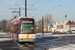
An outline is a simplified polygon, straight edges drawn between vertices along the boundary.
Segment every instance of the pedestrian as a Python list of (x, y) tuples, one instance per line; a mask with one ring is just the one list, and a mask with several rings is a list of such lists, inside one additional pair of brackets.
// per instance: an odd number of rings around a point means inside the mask
[(54, 33), (55, 35), (55, 31), (54, 29)]

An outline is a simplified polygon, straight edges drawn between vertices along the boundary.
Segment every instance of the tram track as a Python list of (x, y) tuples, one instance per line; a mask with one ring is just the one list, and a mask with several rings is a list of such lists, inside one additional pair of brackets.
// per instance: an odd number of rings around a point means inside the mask
[[(38, 39), (37, 41), (39, 40), (39, 42), (37, 42), (35, 41), (35, 42), (30, 42), (30, 43), (17, 43), (20, 44), (20, 46), (21, 48), (25, 48), (25, 47), (28, 48), (29, 50), (47, 50), (48, 48), (56, 48), (56, 47), (62, 47), (67, 45), (70, 45), (66, 43), (62, 43), (63, 41), (68, 41), (69, 40), (73, 41), (74, 39), (71, 39), (75, 37), (72, 37), (70, 38), (69, 36), (68, 39), (65, 37), (65, 40), (63, 36), (62, 38), (59, 39), (59, 38), (56, 38), (57, 39), (49, 40), (49, 38), (48, 39)], [(51, 46), (51, 47), (47, 47), (47, 46)], [(61, 41), (60, 39), (62, 39)], [(53, 46), (51, 46), (52, 44)], [(42, 40), (40, 41), (40, 40)], [(45, 45), (43, 46), (43, 45)], [(63, 39), (62, 38), (63, 38)], [(41, 42), (41, 43), (40, 42)]]
[(15, 41), (18, 46), (23, 49), (28, 48), (28, 50), (46, 50), (46, 48), (44, 48), (38, 45), (36, 45), (32, 42), (27, 43), (29, 42), (25, 43), (26, 42), (20, 43)]
[(33, 43), (31, 42), (20, 42), (22, 43), (14, 41), (20, 48), (25, 49), (23, 48), (28, 48), (28, 50), (35, 50), (33, 49), (37, 46)]
[(31, 50), (35, 50), (33, 49), (36, 48), (36, 45), (33, 43), (30, 42), (28, 43), (23, 44)]

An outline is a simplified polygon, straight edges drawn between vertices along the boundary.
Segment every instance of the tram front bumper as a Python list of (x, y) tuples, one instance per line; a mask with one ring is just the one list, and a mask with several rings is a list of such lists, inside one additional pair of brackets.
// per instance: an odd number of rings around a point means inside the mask
[(22, 42), (29, 42), (37, 40), (34, 38), (19, 38), (19, 40), (17, 41)]

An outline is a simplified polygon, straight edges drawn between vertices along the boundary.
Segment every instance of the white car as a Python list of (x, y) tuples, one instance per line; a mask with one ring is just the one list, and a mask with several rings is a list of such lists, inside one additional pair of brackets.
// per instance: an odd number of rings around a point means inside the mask
[(72, 30), (73, 33), (75, 33), (75, 30)]

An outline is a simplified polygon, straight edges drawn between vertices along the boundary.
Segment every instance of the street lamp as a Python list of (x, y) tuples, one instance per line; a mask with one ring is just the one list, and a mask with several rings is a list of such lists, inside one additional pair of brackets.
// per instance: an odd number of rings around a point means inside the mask
[(52, 21), (52, 15), (53, 9), (61, 6), (62, 5), (58, 5), (58, 6), (52, 8), (51, 13), (51, 23)]
[[(51, 19), (50, 24), (52, 24), (52, 15), (53, 9), (61, 6), (62, 5), (58, 5), (58, 6), (52, 8), (51, 13)], [(52, 29), (50, 29), (51, 31), (52, 32)], [(50, 34), (50, 33), (49, 32), (49, 34)], [(52, 34), (53, 34), (54, 33), (52, 33)]]

